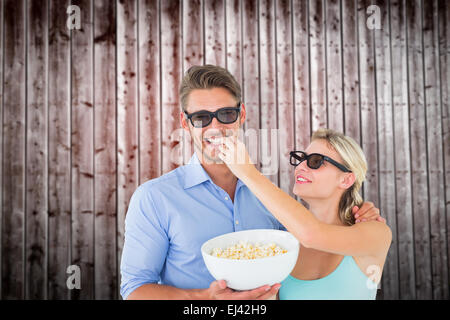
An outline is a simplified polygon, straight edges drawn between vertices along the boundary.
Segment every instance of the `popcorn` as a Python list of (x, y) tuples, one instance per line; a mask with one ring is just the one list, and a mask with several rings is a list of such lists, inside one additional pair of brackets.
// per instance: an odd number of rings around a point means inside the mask
[(240, 260), (246, 260), (253, 259), (262, 258), (280, 255), (286, 253), (288, 250), (283, 249), (274, 243), (262, 245), (258, 242), (254, 244), (242, 240), (238, 243), (230, 246), (224, 249), (220, 248), (214, 248), (211, 253), (212, 256), (229, 259)]

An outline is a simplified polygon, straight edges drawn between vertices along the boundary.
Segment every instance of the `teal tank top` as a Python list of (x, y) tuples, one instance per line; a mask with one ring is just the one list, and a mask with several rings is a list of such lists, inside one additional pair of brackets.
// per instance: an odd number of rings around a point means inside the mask
[(352, 256), (345, 256), (336, 269), (330, 274), (323, 278), (315, 280), (301, 280), (289, 275), (285, 280), (281, 282), (281, 287), (279, 290), (279, 299), (282, 300), (369, 300), (376, 300), (377, 285), (363, 273), (356, 263)]

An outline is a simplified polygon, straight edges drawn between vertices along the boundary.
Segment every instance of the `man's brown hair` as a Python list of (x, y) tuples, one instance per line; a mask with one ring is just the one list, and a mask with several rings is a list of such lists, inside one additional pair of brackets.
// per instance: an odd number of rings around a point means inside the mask
[(241, 102), (241, 89), (239, 84), (229, 71), (221, 67), (213, 65), (204, 65), (202, 66), (191, 66), (186, 72), (181, 82), (179, 93), (180, 95), (181, 107), (183, 111), (186, 111), (186, 107), (189, 95), (192, 90), (199, 89), (203, 89), (222, 88), (227, 89), (237, 102)]

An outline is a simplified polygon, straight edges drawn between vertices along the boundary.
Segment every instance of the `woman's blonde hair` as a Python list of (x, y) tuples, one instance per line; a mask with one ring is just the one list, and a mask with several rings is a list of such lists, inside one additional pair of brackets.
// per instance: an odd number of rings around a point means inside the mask
[(340, 155), (343, 161), (342, 164), (353, 172), (355, 176), (355, 183), (345, 191), (340, 199), (339, 208), (339, 216), (342, 222), (348, 225), (353, 225), (355, 221), (352, 211), (352, 207), (362, 205), (363, 201), (359, 191), (366, 176), (367, 168), (367, 162), (364, 154), (360, 146), (352, 138), (341, 133), (330, 129), (319, 129), (312, 134), (311, 142), (318, 139), (323, 139)]

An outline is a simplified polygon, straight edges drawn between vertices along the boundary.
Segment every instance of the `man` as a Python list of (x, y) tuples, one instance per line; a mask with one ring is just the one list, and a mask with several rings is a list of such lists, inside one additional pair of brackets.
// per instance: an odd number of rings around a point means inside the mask
[[(242, 182), (236, 178), (218, 156), (218, 137), (236, 135), (245, 121), (246, 113), (245, 107), (241, 100), (240, 86), (228, 71), (218, 66), (206, 65), (192, 67), (186, 72), (180, 87), (180, 96), (182, 108), (180, 115), (181, 126), (189, 133), (194, 145), (194, 153), (188, 164), (147, 182), (138, 187), (131, 199), (125, 222), (125, 240), (121, 264), (121, 294), (124, 299), (268, 299), (276, 294), (281, 284), (263, 286), (254, 290), (237, 292), (227, 287), (224, 280), (216, 281), (209, 273), (203, 261), (200, 248), (204, 242), (219, 235), (231, 232), (250, 229), (285, 229), (270, 213)], [(367, 219), (379, 219), (378, 210), (370, 203), (365, 203), (357, 213)]]

